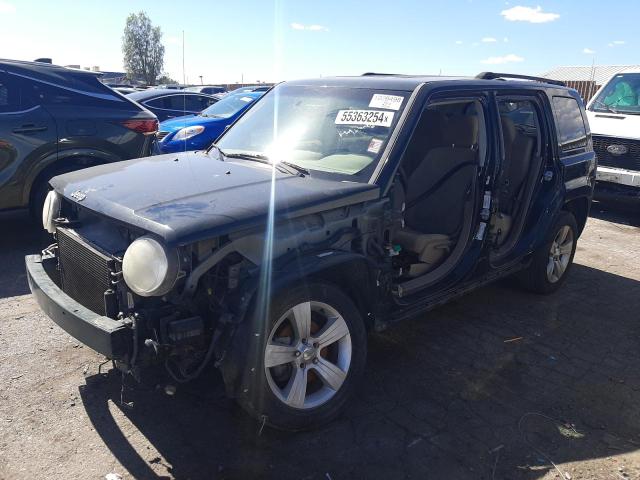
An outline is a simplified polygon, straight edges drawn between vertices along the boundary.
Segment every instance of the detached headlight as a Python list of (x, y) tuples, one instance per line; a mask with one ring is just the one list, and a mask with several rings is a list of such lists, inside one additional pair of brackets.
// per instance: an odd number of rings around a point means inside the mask
[(43, 208), (42, 217), (43, 227), (48, 233), (54, 234), (56, 229), (54, 221), (58, 216), (60, 212), (61, 200), (60, 195), (51, 189), (48, 193), (45, 199)]
[(136, 294), (145, 297), (164, 295), (172, 289), (178, 276), (179, 262), (177, 250), (170, 250), (151, 237), (145, 236), (137, 239), (129, 246), (124, 255), (122, 269), (125, 282)]
[(189, 126), (191, 127), (186, 127), (180, 130), (176, 133), (172, 139), (178, 141), (182, 140), (186, 140), (200, 134), (205, 130), (204, 126)]

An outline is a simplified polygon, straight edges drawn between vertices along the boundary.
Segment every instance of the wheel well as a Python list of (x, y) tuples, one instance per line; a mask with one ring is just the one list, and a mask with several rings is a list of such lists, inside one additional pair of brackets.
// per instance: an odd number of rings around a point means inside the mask
[(335, 285), (343, 291), (354, 303), (362, 316), (366, 329), (369, 330), (373, 328), (374, 319), (372, 306), (374, 301), (373, 289), (375, 284), (372, 280), (369, 266), (364, 260), (347, 262), (332, 266), (314, 273), (309, 277), (313, 280), (319, 280)]
[(101, 159), (84, 156), (80, 157), (67, 157), (52, 163), (39, 172), (31, 184), (28, 191), (29, 205), (31, 203), (34, 193), (36, 193), (39, 186), (44, 182), (48, 182), (48, 180), (57, 175), (104, 163)]
[(582, 197), (574, 199), (568, 202), (564, 205), (563, 209), (573, 214), (575, 219), (578, 226), (578, 235), (580, 235), (584, 229), (588, 216), (590, 208), (590, 199)]

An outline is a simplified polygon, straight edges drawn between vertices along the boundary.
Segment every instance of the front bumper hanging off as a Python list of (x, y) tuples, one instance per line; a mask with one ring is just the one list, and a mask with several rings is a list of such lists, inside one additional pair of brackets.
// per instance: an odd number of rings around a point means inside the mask
[(49, 275), (45, 266), (55, 269), (56, 258), (44, 258), (40, 255), (27, 255), (25, 259), (28, 280), (30, 288), (40, 307), (54, 322), (79, 341), (110, 359), (117, 360), (124, 360), (130, 357), (133, 344), (133, 330), (123, 320), (119, 320), (100, 315), (88, 309), (67, 295), (54, 281)]

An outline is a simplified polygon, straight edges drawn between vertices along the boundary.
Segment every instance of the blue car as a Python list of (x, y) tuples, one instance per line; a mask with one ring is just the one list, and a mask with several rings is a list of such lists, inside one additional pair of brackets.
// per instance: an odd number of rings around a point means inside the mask
[(259, 98), (265, 93), (263, 92), (249, 92), (240, 94), (230, 94), (198, 114), (179, 117), (161, 122), (154, 147), (154, 153), (158, 154), (207, 149), (225, 129), (229, 125), (233, 122)]

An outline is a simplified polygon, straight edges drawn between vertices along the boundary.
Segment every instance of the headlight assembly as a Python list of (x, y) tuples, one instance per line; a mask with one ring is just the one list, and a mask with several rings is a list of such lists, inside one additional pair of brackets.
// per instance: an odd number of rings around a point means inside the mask
[(180, 129), (173, 137), (172, 140), (179, 141), (186, 140), (200, 134), (204, 131), (204, 126), (191, 126)]
[(43, 229), (52, 234), (56, 232), (56, 227), (54, 221), (58, 216), (60, 212), (61, 200), (60, 195), (51, 189), (45, 198), (42, 214)]
[(172, 289), (177, 279), (179, 268), (179, 260), (177, 250), (168, 249), (158, 241), (148, 236), (144, 236), (135, 240), (127, 249), (124, 256), (122, 265), (123, 277), (127, 285), (137, 294), (144, 297), (159, 296), (166, 294)]

